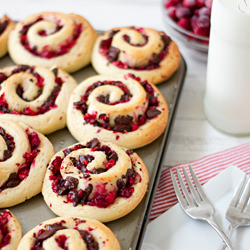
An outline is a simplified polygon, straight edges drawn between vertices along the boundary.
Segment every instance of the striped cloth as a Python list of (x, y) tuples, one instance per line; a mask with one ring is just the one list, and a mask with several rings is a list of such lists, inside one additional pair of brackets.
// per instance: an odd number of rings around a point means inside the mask
[(150, 220), (153, 220), (166, 211), (171, 207), (177, 203), (177, 200), (171, 180), (170, 175), (170, 170), (178, 168), (179, 170), (184, 166), (189, 174), (188, 166), (191, 165), (199, 180), (202, 185), (222, 171), (226, 168), (235, 165), (243, 171), (250, 175), (250, 143), (242, 145), (225, 150), (202, 158), (196, 161), (191, 162), (183, 164), (179, 164), (169, 168), (163, 170), (161, 174), (160, 180), (154, 201), (150, 217)]

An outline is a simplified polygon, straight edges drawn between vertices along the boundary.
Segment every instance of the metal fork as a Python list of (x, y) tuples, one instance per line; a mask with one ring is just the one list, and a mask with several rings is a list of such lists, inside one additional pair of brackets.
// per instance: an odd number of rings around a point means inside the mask
[(187, 215), (188, 215), (194, 219), (204, 220), (208, 222), (217, 232), (226, 244), (230, 250), (234, 250), (234, 249), (230, 240), (216, 222), (215, 223), (214, 216), (215, 210), (212, 204), (210, 203), (202, 189), (202, 188), (191, 166), (189, 166), (190, 172), (194, 181), (195, 185), (192, 184), (184, 167), (183, 168), (183, 172), (190, 191), (190, 194), (186, 187), (178, 169), (176, 169), (177, 174), (179, 182), (181, 187), (178, 186), (177, 180), (172, 171), (171, 172), (171, 177), (175, 191), (177, 197), (181, 206)]
[[(230, 238), (233, 232), (237, 227), (242, 226), (246, 226), (250, 225), (250, 201), (249, 197), (250, 187), (250, 181), (246, 174), (245, 175), (242, 179), (234, 195), (226, 213), (226, 216), (230, 223), (227, 234), (229, 238)], [(220, 250), (224, 250), (227, 246), (223, 243), (221, 247), (220, 246)]]

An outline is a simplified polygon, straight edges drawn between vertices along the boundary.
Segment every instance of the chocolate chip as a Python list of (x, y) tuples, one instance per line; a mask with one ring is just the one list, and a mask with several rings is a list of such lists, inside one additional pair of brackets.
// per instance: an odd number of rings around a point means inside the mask
[(161, 60), (157, 54), (155, 53), (153, 53), (151, 59), (152, 63), (154, 64), (158, 64)]
[(109, 104), (109, 99), (110, 95), (105, 95), (107, 96), (101, 95), (97, 97), (97, 99), (100, 103), (101, 102), (105, 104)]
[(87, 189), (86, 187), (85, 191), (88, 195), (92, 192), (93, 188), (92, 184), (88, 184)]
[(118, 158), (118, 156), (116, 152), (112, 151), (111, 152), (111, 153), (109, 157), (108, 158), (108, 159), (112, 159), (116, 162)]
[(84, 115), (87, 111), (87, 105), (85, 101), (77, 101), (79, 102), (75, 102), (73, 103), (76, 108), (76, 109), (81, 110), (81, 111)]
[(5, 185), (7, 187), (5, 188), (9, 188), (16, 187), (20, 182), (20, 181), (18, 177), (17, 173), (11, 173)]
[(1, 83), (7, 79), (8, 78), (5, 74), (0, 72), (0, 83)]
[(159, 110), (155, 108), (150, 108), (152, 109), (147, 110), (146, 114), (147, 116), (147, 118), (153, 118), (157, 116), (162, 112), (160, 111)]
[(115, 118), (115, 123), (117, 124), (130, 125), (133, 119), (133, 117), (128, 115), (126, 116), (120, 116), (120, 115)]
[(29, 69), (30, 69), (30, 66), (26, 65), (18, 65), (11, 73), (11, 75), (16, 74), (14, 73), (25, 72)]
[(53, 223), (55, 224), (49, 225), (47, 226), (46, 230), (53, 230), (58, 231), (59, 230), (66, 229), (66, 227), (61, 225), (62, 224), (57, 223)]
[(129, 177), (133, 176), (133, 175), (135, 171), (132, 169), (128, 169), (126, 173), (126, 176)]
[(115, 125), (113, 129), (114, 131), (123, 132), (127, 132), (132, 131), (132, 123), (133, 117), (128, 115), (126, 116), (120, 116), (116, 117), (114, 121), (115, 121)]
[(79, 199), (78, 192), (76, 190), (72, 190), (68, 193), (69, 197), (70, 195), (73, 202), (73, 205), (74, 207), (78, 205), (79, 203)]
[(95, 169), (91, 172), (94, 174), (99, 174), (104, 172), (107, 170), (104, 168), (99, 168)]
[(13, 153), (9, 150), (4, 150), (3, 155), (3, 159), (4, 161), (10, 158), (12, 154)]
[(0, 35), (3, 33), (7, 26), (9, 22), (10, 21), (6, 20), (5, 21), (0, 23)]
[(66, 156), (71, 153), (71, 149), (67, 148), (67, 149), (63, 151), (64, 155)]
[(66, 187), (71, 190), (72, 189), (73, 189), (77, 188), (79, 181), (78, 179), (70, 176), (67, 176), (64, 182), (64, 187)]
[(163, 35), (162, 38), (163, 44), (164, 42), (164, 46), (166, 49), (167, 45), (168, 47), (171, 41), (171, 39), (167, 36)]
[(98, 139), (96, 138), (92, 139), (91, 141), (87, 142), (86, 147), (89, 148), (94, 148), (100, 145), (100, 143)]
[(67, 192), (68, 188), (66, 187), (59, 187), (58, 190), (58, 195), (65, 195)]
[(54, 72), (55, 77), (59, 76), (58, 75), (58, 68), (53, 68), (55, 69), (52, 69), (53, 74)]
[(118, 179), (116, 183), (119, 191), (125, 189), (126, 185), (123, 179)]
[(108, 56), (108, 60), (111, 62), (116, 61), (118, 58), (120, 51), (120, 49), (111, 46), (108, 50), (107, 52)]

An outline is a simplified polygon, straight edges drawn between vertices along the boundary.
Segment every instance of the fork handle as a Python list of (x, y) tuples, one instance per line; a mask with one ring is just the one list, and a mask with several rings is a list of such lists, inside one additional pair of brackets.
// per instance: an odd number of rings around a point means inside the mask
[[(237, 226), (238, 225), (234, 224), (231, 223), (228, 228), (228, 230), (227, 234), (228, 238), (231, 238), (231, 236), (233, 232), (237, 227)], [(223, 241), (219, 249), (220, 250), (225, 250), (227, 246), (226, 245)]]
[(217, 232), (223, 240), (228, 248), (228, 249), (233, 250), (234, 250), (234, 248), (230, 240), (227, 236), (219, 226), (214, 220), (215, 219), (211, 218), (207, 220), (207, 221)]

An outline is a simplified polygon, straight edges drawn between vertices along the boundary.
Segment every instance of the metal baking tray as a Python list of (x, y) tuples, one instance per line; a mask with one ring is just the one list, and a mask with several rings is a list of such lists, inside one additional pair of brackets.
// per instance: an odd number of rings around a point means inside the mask
[[(149, 217), (160, 174), (161, 167), (163, 164), (163, 160), (167, 147), (178, 101), (184, 81), (186, 73), (186, 64), (184, 59), (182, 58), (179, 68), (175, 73), (168, 81), (164, 82), (157, 86), (164, 96), (169, 106), (169, 119), (168, 124), (164, 133), (152, 143), (135, 151), (141, 157), (148, 169), (150, 179), (149, 182), (148, 190), (144, 198), (134, 211), (122, 218), (106, 224), (114, 233), (118, 239), (123, 250), (135, 250), (140, 249), (143, 237)], [(23, 203), (10, 208), (10, 209), (17, 217), (21, 224), (23, 233), (24, 234), (37, 225), (46, 220), (57, 216), (46, 205), (41, 194), (40, 194)], [(66, 128), (48, 135), (48, 137), (52, 142), (56, 152), (76, 142), (67, 129)], [(76, 80), (79, 83), (88, 77), (96, 74), (92, 67), (89, 66), (73, 74), (73, 76)], [(6, 56), (0, 60), (0, 68), (13, 65), (13, 63), (8, 56)]]

